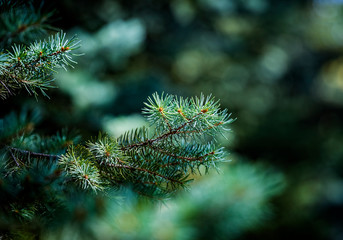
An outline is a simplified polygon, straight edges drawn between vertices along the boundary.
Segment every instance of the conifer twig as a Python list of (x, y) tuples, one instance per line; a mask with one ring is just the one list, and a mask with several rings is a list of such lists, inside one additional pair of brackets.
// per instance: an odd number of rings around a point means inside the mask
[[(226, 131), (224, 126), (232, 122), (226, 110), (221, 111), (218, 103), (210, 97), (205, 98), (202, 94), (200, 98), (184, 99), (178, 100), (174, 95), (160, 95), (154, 94), (153, 98), (149, 98), (143, 111), (154, 127), (153, 138), (149, 133), (147, 128), (141, 128), (127, 132), (117, 139), (101, 135), (95, 140), (88, 142), (87, 146), (71, 146), (66, 153), (59, 158), (59, 162), (69, 176), (81, 186), (96, 189), (100, 187), (120, 187), (124, 185), (130, 185), (134, 191), (152, 197), (161, 197), (172, 193), (186, 184), (190, 180), (188, 177), (190, 172), (195, 173), (202, 165), (206, 169), (215, 166), (215, 162), (223, 160), (224, 156), (223, 149), (216, 146), (212, 140), (217, 132)], [(94, 175), (93, 182), (98, 185), (93, 184), (90, 177)]]
[(145, 172), (151, 175), (157, 176), (165, 179), (169, 181), (177, 183), (181, 185), (182, 183), (181, 181), (164, 176), (156, 172), (150, 171), (150, 170), (138, 167), (131, 166), (118, 164), (108, 164), (109, 167), (119, 168), (123, 168), (128, 169), (132, 171), (138, 171)]
[(53, 80), (52, 73), (58, 68), (63, 68), (66, 70), (68, 66), (77, 63), (71, 58), (76, 55), (72, 52), (80, 46), (79, 42), (74, 36), (70, 39), (66, 39), (66, 33), (60, 32), (46, 40), (32, 43), (30, 46), (13, 45), (12, 50), (6, 53), (0, 53), (1, 60), (0, 65), (0, 79), (1, 83), (0, 88), (0, 97), (5, 98), (9, 95), (13, 95), (11, 89), (16, 89), (25, 88), (29, 93), (38, 96), (37, 90), (41, 91), (43, 95), (48, 96), (45, 92), (46, 89), (53, 87), (51, 84)]
[(10, 151), (11, 156), (15, 162), (18, 167), (19, 165), (19, 164), (17, 160), (12, 151), (12, 148), (9, 148), (9, 153)]
[(13, 147), (8, 146), (9, 150), (10, 149), (11, 154), (12, 152), (12, 150), (25, 154), (28, 154), (29, 156), (33, 155), (31, 156), (39, 157), (50, 158), (54, 158), (56, 159), (60, 157), (60, 155), (49, 154), (43, 153), (34, 152), (26, 150)]

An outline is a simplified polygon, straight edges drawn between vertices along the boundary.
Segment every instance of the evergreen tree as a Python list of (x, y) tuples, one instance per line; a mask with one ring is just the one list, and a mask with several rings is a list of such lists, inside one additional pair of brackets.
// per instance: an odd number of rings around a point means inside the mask
[[(179, 98), (172, 95), (154, 94), (148, 101), (143, 111), (152, 126), (152, 130), (142, 128), (131, 131), (116, 139), (103, 135), (85, 144), (74, 145), (79, 138), (64, 131), (50, 137), (44, 137), (33, 132), (32, 124), (36, 121), (34, 113), (30, 116), (25, 111), (18, 116), (12, 114), (4, 118), (1, 133), (1, 208), (4, 224), (8, 222), (15, 227), (19, 220), (24, 222), (39, 221), (47, 224), (57, 210), (66, 206), (65, 198), (76, 191), (86, 191), (103, 192), (109, 189), (127, 187), (144, 196), (166, 198), (190, 181), (190, 173), (197, 173), (202, 165), (207, 169), (224, 159), (223, 149), (216, 146), (214, 139), (216, 133), (226, 131), (226, 127), (232, 120), (226, 110), (220, 110), (218, 102), (211, 97), (202, 96), (189, 99)], [(79, 47), (79, 41), (74, 37), (68, 40), (65, 33), (60, 32), (50, 38), (23, 45), (13, 44), (11, 48), (1, 53), (1, 87), (0, 96), (4, 98), (16, 94), (22, 87), (37, 98), (39, 90), (45, 97), (47, 88), (52, 87), (52, 72), (58, 68), (65, 68), (75, 62), (72, 58), (74, 50)], [(13, 39), (24, 32), (23, 26), (32, 27), (42, 21), (41, 16), (32, 16), (31, 8), (25, 13), (33, 18), (25, 18), (23, 23), (14, 17), (27, 9), (22, 6), (11, 7), (8, 13), (2, 15), (2, 23), (9, 29), (17, 29), (11, 32), (3, 32), (2, 40), (12, 43)], [(15, 24), (14, 20), (22, 23)]]
[[(219, 102), (212, 97), (202, 95), (192, 98), (183, 98), (168, 94), (159, 94), (155, 93), (146, 101), (143, 113), (150, 125), (130, 131), (117, 138), (111, 137), (104, 132), (94, 139), (83, 142), (77, 133), (63, 129), (51, 137), (42, 134), (34, 128), (41, 119), (39, 111), (23, 109), (19, 114), (14, 112), (0, 119), (0, 238), (71, 238), (75, 237), (92, 238), (102, 238), (101, 234), (95, 228), (102, 226), (105, 233), (110, 227), (113, 219), (129, 226), (130, 222), (123, 222), (122, 214), (135, 214), (136, 218), (144, 218), (145, 214), (155, 214), (155, 210), (151, 205), (141, 212), (134, 208), (127, 211), (120, 204), (120, 197), (124, 197), (128, 201), (135, 201), (137, 194), (139, 199), (163, 200), (174, 196), (179, 189), (186, 187), (195, 175), (217, 167), (217, 163), (226, 160), (224, 148), (217, 146), (216, 136), (228, 131), (227, 127), (233, 120), (226, 110), (221, 110)], [(0, 1), (1, 16), (0, 23), (0, 46), (5, 47), (0, 53), (0, 96), (3, 101), (24, 93), (23, 89), (38, 99), (42, 95), (47, 97), (47, 89), (53, 87), (53, 73), (62, 68), (66, 70), (75, 64), (75, 50), (79, 48), (81, 42), (75, 37), (68, 38), (63, 31), (42, 40), (41, 35), (53, 29), (47, 22), (53, 13), (44, 14), (30, 4), (7, 1)], [(221, 186), (224, 192), (238, 180), (248, 183), (241, 188), (248, 192), (257, 189), (262, 190), (257, 202), (244, 201), (234, 216), (239, 217), (241, 209), (248, 208), (257, 217), (237, 225), (228, 232), (222, 227), (209, 224), (211, 231), (218, 231), (225, 236), (239, 236), (234, 231), (242, 231), (257, 222), (263, 211), (255, 211), (278, 192), (281, 177), (274, 175), (269, 180), (274, 184), (262, 186), (265, 179), (257, 177), (254, 172), (242, 179), (240, 175), (251, 171), (249, 167), (239, 168), (232, 178), (223, 177), (220, 181), (227, 183)], [(112, 238), (140, 238), (149, 239), (150, 234), (157, 240), (163, 235), (156, 234), (165, 227), (158, 224), (145, 226), (141, 220), (141, 229), (133, 234), (115, 226), (115, 231), (107, 234)], [(176, 200), (176, 204), (185, 205), (194, 204), (198, 210), (192, 210), (195, 217), (211, 216), (203, 209), (207, 208), (204, 196), (195, 194), (198, 200), (187, 199), (184, 203)], [(163, 239), (198, 238), (207, 234), (195, 230), (202, 222), (196, 223), (188, 228), (193, 230), (192, 234), (182, 231), (175, 231), (175, 235), (164, 236)], [(174, 221), (186, 221), (188, 213), (179, 208), (179, 215), (171, 220), (171, 225), (177, 225)], [(224, 210), (229, 199), (233, 201), (241, 195), (217, 197), (219, 202)], [(234, 206), (227, 211), (213, 212), (227, 220), (235, 210)], [(212, 183), (208, 189), (208, 197), (216, 197), (216, 193), (213, 189), (217, 183)], [(101, 225), (101, 217), (109, 218), (108, 212), (118, 212), (105, 224)], [(112, 211), (108, 211), (109, 201), (115, 201)], [(258, 178), (257, 184), (252, 183)]]

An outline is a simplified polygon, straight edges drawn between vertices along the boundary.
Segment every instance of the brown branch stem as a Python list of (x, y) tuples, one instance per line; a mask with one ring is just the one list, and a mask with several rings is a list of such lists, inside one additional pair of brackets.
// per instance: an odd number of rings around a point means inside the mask
[[(154, 150), (158, 151), (168, 156), (169, 156), (179, 159), (187, 161), (201, 161), (203, 158), (213, 154), (213, 152), (197, 157), (187, 157), (174, 154), (162, 149), (155, 146), (149, 145), (150, 148)], [(164, 166), (163, 164), (162, 166)]]
[(12, 147), (8, 147), (8, 148), (12, 154), (11, 150), (12, 151), (13, 150), (18, 152), (34, 156), (38, 157), (53, 158), (58, 158), (61, 156), (59, 155), (47, 154), (43, 153), (39, 153), (26, 150)]
[[(43, 64), (32, 65), (34, 64), (38, 62), (38, 61), (42, 59), (45, 60), (49, 57), (54, 56), (60, 54), (61, 54), (66, 51), (68, 50), (64, 48), (61, 48), (63, 49), (54, 52), (42, 57), (43, 56), (40, 56), (37, 58), (33, 60), (32, 61), (25, 64), (23, 65), (26, 67), (38, 67), (42, 65)], [(15, 68), (20, 65), (17, 64), (19, 63), (15, 63), (15, 64), (7, 66), (6, 65), (6, 69), (11, 69)]]
[(10, 90), (3, 81), (0, 80), (0, 82), (8, 92), (11, 96), (12, 94), (12, 92)]
[(149, 174), (163, 178), (169, 181), (179, 183), (177, 184), (183, 185), (181, 184), (183, 183), (178, 180), (167, 177), (160, 174), (156, 172), (150, 171), (150, 170), (138, 167), (131, 166), (119, 164), (108, 164), (108, 166), (116, 168), (122, 168), (127, 169), (133, 171), (138, 171), (145, 172)]
[(172, 135), (178, 134), (178, 132), (186, 126), (194, 121), (199, 115), (203, 114), (203, 112), (200, 112), (194, 116), (188, 121), (180, 126), (174, 129), (171, 129), (169, 132), (165, 133), (154, 139), (149, 139), (143, 142), (138, 143), (125, 146), (122, 147), (121, 150), (126, 151), (124, 150), (129, 150), (134, 148), (150, 145), (155, 142), (159, 141)]
[(12, 149), (9, 149), (9, 151), (11, 155), (17, 166), (19, 166), (19, 164), (17, 160), (12, 151)]

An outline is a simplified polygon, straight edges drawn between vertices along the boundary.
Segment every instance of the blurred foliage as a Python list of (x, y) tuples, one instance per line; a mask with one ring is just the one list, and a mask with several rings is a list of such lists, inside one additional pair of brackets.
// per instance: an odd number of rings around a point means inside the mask
[[(108, 199), (98, 199), (95, 206), (108, 210), (97, 214), (85, 211), (92, 207), (84, 208), (84, 223), (87, 223), (87, 231), (77, 226), (78, 222), (74, 219), (69, 222), (59, 231), (53, 229), (45, 231), (43, 239), (157, 239), (161, 240), (182, 239), (235, 239), (245, 231), (259, 226), (261, 222), (271, 218), (272, 214), (268, 205), (269, 199), (279, 193), (283, 187), (283, 179), (282, 175), (263, 165), (235, 164), (219, 176), (215, 173), (205, 176), (187, 192), (181, 194), (176, 198), (156, 206), (148, 203), (143, 204), (135, 198), (135, 195), (128, 191), (124, 193), (125, 199), (119, 199), (116, 194)], [(94, 204), (94, 202), (84, 203), (83, 207)]]
[(340, 239), (343, 235), (342, 221), (343, 201), (342, 181), (343, 175), (343, 152), (341, 145), (343, 138), (343, 59), (343, 6), (340, 0), (298, 0), (282, 1), (260, 0), (221, 0), (123, 1), (101, 0), (97, 1), (81, 0), (72, 1), (63, 0), (47, 3), (46, 9), (55, 9), (59, 18), (55, 23), (56, 27), (66, 30), (71, 34), (77, 33), (82, 42), (82, 50), (85, 54), (74, 71), (56, 74), (58, 90), (48, 91), (53, 101), (40, 97), (38, 102), (23, 95), (1, 103), (1, 114), (22, 108), (23, 102), (29, 107), (34, 106), (42, 112), (43, 119), (37, 127), (43, 132), (50, 133), (67, 126), (79, 129), (85, 139), (105, 129), (114, 135), (120, 134), (120, 126), (140, 126), (144, 124), (141, 120), (134, 121), (132, 116), (139, 112), (146, 97), (157, 90), (186, 96), (211, 93), (221, 100), (223, 107), (229, 109), (238, 120), (232, 125), (233, 131), (229, 142), (223, 138), (221, 144), (245, 158), (247, 162), (263, 162), (282, 171), (288, 184), (283, 193), (273, 201), (274, 217), (268, 223), (243, 232), (237, 238), (247, 239), (289, 239), (293, 237), (301, 237), (313, 239)]
[(29, 41), (35, 40), (40, 37), (45, 36), (49, 30), (55, 29), (50, 24), (53, 11), (47, 11), (42, 13), (43, 4), (41, 3), (33, 4), (33, 1), (23, 1), (1, 0), (0, 3), (0, 46), (1, 48), (14, 42), (25, 43)]

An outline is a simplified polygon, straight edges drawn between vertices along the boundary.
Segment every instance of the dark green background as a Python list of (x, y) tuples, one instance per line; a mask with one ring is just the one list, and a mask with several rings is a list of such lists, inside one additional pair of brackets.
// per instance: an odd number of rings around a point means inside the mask
[(312, 1), (230, 0), (118, 1), (103, 0), (93, 1), (80, 0), (74, 1), (45, 1), (44, 11), (57, 10), (51, 20), (52, 25), (67, 32), (69, 37), (76, 33), (82, 42), (81, 52), (86, 55), (74, 58), (80, 63), (67, 73), (60, 69), (56, 82), (59, 88), (48, 91), (50, 99), (39, 97), (37, 102), (24, 92), (1, 103), (1, 115), (14, 110), (18, 111), (24, 106), (39, 108), (44, 118), (36, 130), (42, 133), (51, 134), (65, 127), (79, 130), (85, 140), (101, 131), (107, 131), (114, 124), (116, 128), (135, 127), (142, 123), (141, 117), (131, 114), (139, 113), (146, 98), (156, 91), (188, 96), (211, 94), (220, 99), (223, 108), (227, 108), (237, 120), (231, 125), (232, 131), (228, 140), (222, 140), (221, 144), (229, 149), (237, 159), (243, 159), (247, 162), (260, 162), (272, 167), (285, 174), (287, 186), (283, 193), (271, 203), (274, 214), (271, 220), (241, 235), (241, 239), (289, 239), (297, 237), (312, 239), (343, 239), (342, 221), (343, 205), (343, 124), (343, 4), (338, 1)]

